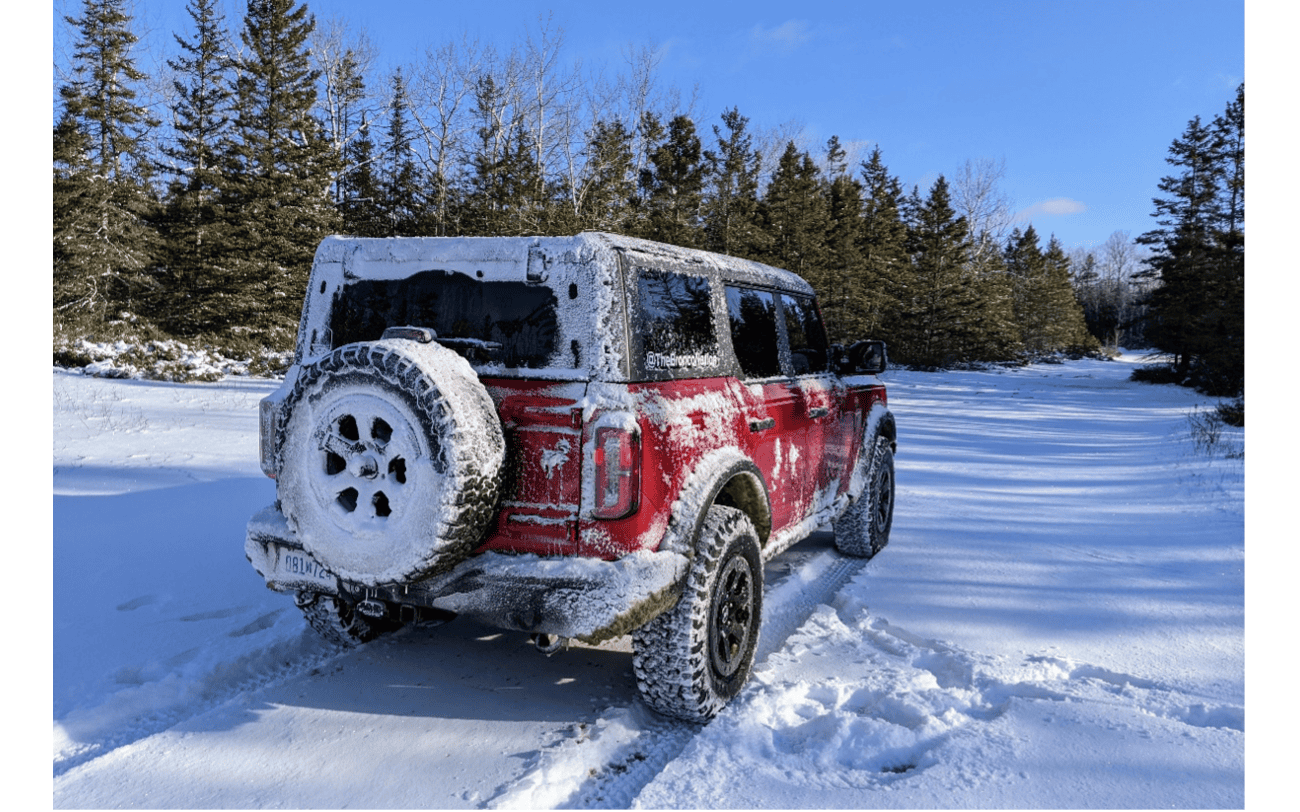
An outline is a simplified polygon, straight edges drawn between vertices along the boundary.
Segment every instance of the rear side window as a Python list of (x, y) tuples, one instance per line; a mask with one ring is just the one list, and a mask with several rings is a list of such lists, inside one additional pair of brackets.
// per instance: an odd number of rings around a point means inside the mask
[(744, 378), (765, 378), (781, 375), (777, 325), (777, 313), (775, 296), (772, 292), (727, 286), (726, 293), (729, 321), (733, 346)]
[(828, 345), (823, 325), (811, 299), (782, 294), (782, 300), (786, 330), (791, 356), (793, 374), (798, 375), (825, 372), (828, 367)]
[(709, 368), (716, 366), (718, 359), (718, 344), (714, 329), (709, 278), (641, 267), (637, 275), (637, 296), (644, 369), (649, 372)]

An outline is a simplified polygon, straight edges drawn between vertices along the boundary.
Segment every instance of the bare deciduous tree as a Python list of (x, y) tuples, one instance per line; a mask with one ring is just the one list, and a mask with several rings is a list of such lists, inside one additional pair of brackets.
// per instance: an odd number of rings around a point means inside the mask
[[(345, 157), (350, 142), (363, 135), (386, 103), (368, 90), (378, 52), (367, 33), (338, 18), (332, 18), (316, 27), (310, 36), (310, 53), (314, 68), (320, 71), (322, 91), (317, 102), (328, 138), (337, 155)], [(344, 178), (358, 167), (343, 162), (335, 179)]]
[(972, 241), (972, 259), (978, 266), (1000, 250), (1005, 242), (1014, 216), (1012, 201), (1001, 189), (1000, 184), (1005, 174), (1005, 160), (980, 159), (975, 161), (967, 160), (951, 181), (952, 203), (959, 215), (966, 218)]

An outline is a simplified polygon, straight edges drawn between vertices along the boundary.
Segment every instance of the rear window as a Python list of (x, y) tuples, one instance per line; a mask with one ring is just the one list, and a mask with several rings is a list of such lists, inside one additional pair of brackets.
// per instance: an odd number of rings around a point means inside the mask
[(713, 321), (709, 278), (640, 267), (637, 276), (637, 292), (639, 331), (643, 354), (643, 368), (648, 372), (711, 368), (718, 364), (718, 344)]
[(358, 280), (345, 285), (334, 301), (330, 324), (333, 346), (380, 339), (389, 326), (415, 326), (432, 328), (439, 338), (468, 339), (498, 345), (486, 350), (487, 362), (505, 367), (544, 368), (556, 351), (559, 338), (556, 295), (549, 287), (536, 283), (476, 280), (462, 274), (431, 270), (392, 280)]

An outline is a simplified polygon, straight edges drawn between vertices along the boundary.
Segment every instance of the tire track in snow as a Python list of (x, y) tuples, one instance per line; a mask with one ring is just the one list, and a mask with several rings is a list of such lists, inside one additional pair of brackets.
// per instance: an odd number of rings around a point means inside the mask
[[(215, 671), (199, 684), (184, 687), (179, 690), (196, 696), (165, 707), (157, 707), (151, 696), (138, 701), (152, 710), (117, 725), (100, 721), (121, 712), (122, 705), (129, 706), (133, 700), (128, 691), (121, 692), (102, 707), (77, 710), (56, 721), (56, 744), (60, 727), (67, 729), (84, 728), (95, 732), (75, 736), (76, 743), (56, 750), (53, 759), (53, 778), (123, 747), (164, 731), (206, 712), (244, 693), (276, 685), (321, 667), (351, 651), (305, 635), (288, 648), (276, 646)], [(166, 686), (146, 685), (140, 689), (167, 690)], [(240, 676), (236, 674), (241, 670), (247, 672)]]
[[(572, 735), (534, 756), (522, 777), (503, 788), (485, 804), (489, 808), (628, 809), (642, 789), (686, 749), (704, 727), (663, 718), (638, 702), (635, 706), (610, 708), (591, 724), (576, 724)], [(819, 533), (823, 546), (810, 539), (769, 563), (764, 574), (786, 573), (765, 587), (763, 620), (754, 668), (758, 669), (771, 654), (778, 651), (820, 605), (828, 602), (867, 562), (839, 555), (828, 542), (829, 536)]]

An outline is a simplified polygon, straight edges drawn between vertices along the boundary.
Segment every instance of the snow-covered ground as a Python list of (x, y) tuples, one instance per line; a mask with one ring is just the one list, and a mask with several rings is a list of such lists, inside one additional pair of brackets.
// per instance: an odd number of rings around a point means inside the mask
[(275, 494), (257, 467), (256, 402), (275, 384), (254, 379), (183, 385), (53, 374), (53, 802), (56, 807), (1120, 807), (1241, 807), (1245, 804), (1244, 435), (1232, 428), (1200, 447), (1189, 414), (1214, 403), (1185, 389), (1129, 383), (1134, 357), (984, 372), (886, 373), (899, 433), (897, 509), (890, 548), (866, 565), (836, 556), (827, 533), (818, 533), (769, 565), (764, 631), (753, 681), (724, 714), (702, 729), (660, 720), (636, 699), (626, 641), (542, 657), (522, 637), (463, 622), (412, 629), (345, 653), (318, 642), (286, 596), (270, 592), (243, 558), (243, 524)]

